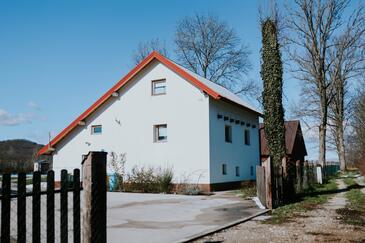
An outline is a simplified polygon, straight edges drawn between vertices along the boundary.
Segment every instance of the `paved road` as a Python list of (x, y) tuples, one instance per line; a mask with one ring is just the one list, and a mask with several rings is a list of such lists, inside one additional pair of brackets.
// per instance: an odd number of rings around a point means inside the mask
[(108, 232), (108, 242), (157, 242), (161, 243), (166, 242), (175, 242), (185, 238), (233, 221), (252, 215), (261, 211), (253, 201), (240, 199), (231, 193), (225, 192), (210, 196), (195, 196), (152, 194), (126, 193), (108, 193), (108, 210), (107, 214)]

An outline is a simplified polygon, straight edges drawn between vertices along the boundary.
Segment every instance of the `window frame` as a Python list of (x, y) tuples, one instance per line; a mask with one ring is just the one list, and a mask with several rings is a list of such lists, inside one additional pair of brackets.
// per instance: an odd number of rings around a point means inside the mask
[[(102, 133), (102, 129), (103, 131), (102, 126), (103, 125), (92, 125), (91, 128), (91, 135), (101, 135)], [(95, 129), (96, 128), (100, 128), (100, 132), (95, 132), (94, 128)]]
[(227, 175), (227, 164), (225, 163), (223, 163), (221, 168), (222, 170), (222, 175)]
[(251, 165), (250, 168), (250, 176), (254, 176), (254, 166)]
[[(228, 125), (225, 125), (224, 130), (225, 142), (228, 143), (232, 143), (232, 126)], [(227, 127), (228, 129), (228, 137), (227, 134)]]
[(244, 144), (248, 146), (251, 145), (250, 132), (250, 130), (248, 129), (244, 129)]
[[(168, 137), (167, 134), (167, 124), (157, 124), (153, 126), (153, 139), (154, 143), (160, 143), (167, 142)], [(166, 135), (164, 140), (159, 140), (159, 128), (164, 126), (166, 130)]]
[(236, 177), (239, 177), (240, 175), (240, 167), (239, 166), (235, 166), (235, 173)]
[[(156, 80), (152, 80), (151, 83), (151, 95), (154, 96), (165, 95), (167, 93), (166, 88), (167, 87), (166, 84), (166, 79), (158, 79)], [(155, 84), (159, 84), (157, 83), (165, 83), (165, 85), (164, 92), (162, 93), (155, 93)]]

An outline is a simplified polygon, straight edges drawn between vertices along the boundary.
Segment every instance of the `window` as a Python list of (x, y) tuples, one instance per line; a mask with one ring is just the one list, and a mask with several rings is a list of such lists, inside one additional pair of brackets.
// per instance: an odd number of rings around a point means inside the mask
[(235, 168), (235, 172), (237, 177), (240, 176), (239, 166), (236, 166)]
[(244, 139), (245, 145), (250, 145), (250, 131), (249, 130), (245, 130), (244, 133)]
[(153, 80), (152, 83), (152, 95), (161, 95), (166, 94), (166, 80), (164, 79), (160, 80)]
[(222, 173), (223, 175), (227, 175), (227, 165), (226, 164), (222, 164)]
[(254, 174), (254, 167), (252, 165), (250, 168), (250, 175), (253, 176)]
[(167, 124), (163, 124), (161, 125), (155, 125), (154, 128), (154, 142), (163, 142), (167, 141)]
[(226, 125), (225, 128), (225, 142), (232, 143), (232, 127), (228, 125)]
[(102, 132), (102, 126), (100, 125), (94, 125), (92, 126), (91, 127), (91, 134), (101, 134)]

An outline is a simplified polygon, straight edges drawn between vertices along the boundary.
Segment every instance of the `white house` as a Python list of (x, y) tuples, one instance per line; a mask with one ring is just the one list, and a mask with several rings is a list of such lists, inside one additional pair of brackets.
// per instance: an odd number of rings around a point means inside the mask
[(238, 184), (243, 181), (255, 180), (255, 167), (260, 163), (259, 134), (259, 120), (260, 112), (226, 89), (184, 68), (156, 52), (153, 52), (138, 65), (51, 141), (40, 150), (38, 154), (53, 154), (53, 168), (57, 177), (61, 169), (72, 169), (80, 167), (82, 155), (92, 151), (101, 151), (121, 153), (126, 153), (126, 171), (130, 170), (134, 166), (173, 167), (176, 184), (189, 177), (190, 183), (198, 183), (206, 190), (224, 189)]

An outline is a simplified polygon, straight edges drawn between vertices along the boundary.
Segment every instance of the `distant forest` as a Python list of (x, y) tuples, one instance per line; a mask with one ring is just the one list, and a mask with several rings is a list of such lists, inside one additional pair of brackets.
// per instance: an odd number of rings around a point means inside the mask
[(16, 139), (10, 140), (0, 141), (0, 172), (28, 172), (33, 171), (34, 166), (34, 162), (41, 160), (48, 160), (50, 156), (38, 156), (37, 152), (43, 145), (28, 140), (22, 139)]

